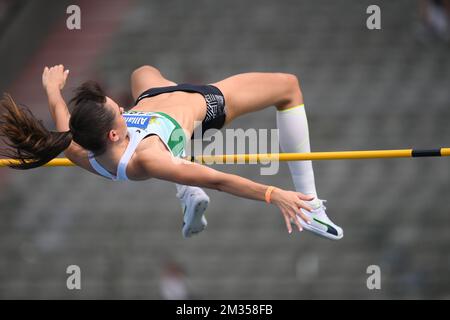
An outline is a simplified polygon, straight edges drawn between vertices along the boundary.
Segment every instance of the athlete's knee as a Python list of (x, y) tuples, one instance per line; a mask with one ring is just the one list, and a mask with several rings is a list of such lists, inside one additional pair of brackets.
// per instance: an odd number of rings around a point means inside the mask
[(287, 86), (292, 94), (301, 94), (300, 82), (297, 76), (293, 74), (285, 73), (284, 75)]
[(137, 68), (132, 72), (131, 77), (133, 79), (137, 78), (138, 77), (143, 74), (153, 73), (154, 74), (160, 74), (160, 71), (156, 68), (152, 66), (148, 65), (144, 65), (142, 66)]
[(299, 78), (296, 75), (288, 73), (280, 73), (279, 75), (283, 82), (286, 89), (286, 96), (282, 103), (276, 109), (282, 110), (293, 106), (298, 105), (303, 103), (303, 95), (301, 90)]

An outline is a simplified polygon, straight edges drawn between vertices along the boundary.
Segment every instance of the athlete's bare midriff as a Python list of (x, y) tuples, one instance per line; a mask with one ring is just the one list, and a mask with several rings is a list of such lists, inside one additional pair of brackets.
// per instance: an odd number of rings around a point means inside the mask
[(130, 110), (137, 111), (143, 111), (164, 112), (175, 119), (185, 131), (186, 136), (190, 137), (194, 129), (194, 125), (195, 121), (200, 122), (206, 117), (206, 102), (203, 96), (199, 93), (177, 92), (172, 92), (170, 93), (165, 93), (149, 98), (143, 99), (134, 107)]
[[(146, 98), (142, 100), (134, 107), (130, 109), (134, 111), (155, 112), (164, 112), (176, 120), (183, 129), (187, 138), (191, 137), (194, 129), (195, 121), (200, 122), (206, 117), (206, 102), (203, 96), (199, 93), (173, 92), (158, 95), (150, 98)], [(126, 172), (129, 180), (145, 180), (151, 178), (139, 170), (140, 166), (135, 162), (138, 162), (141, 154), (145, 154), (157, 152), (169, 152), (164, 144), (157, 135), (152, 135), (143, 139), (137, 147), (127, 166)]]

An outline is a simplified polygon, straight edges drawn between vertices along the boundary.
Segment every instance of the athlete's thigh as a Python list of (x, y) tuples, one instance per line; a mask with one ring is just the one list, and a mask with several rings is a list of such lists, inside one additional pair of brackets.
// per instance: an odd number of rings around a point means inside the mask
[(237, 117), (244, 114), (260, 110), (270, 106), (279, 106), (286, 102), (292, 95), (292, 91), (293, 83), (297, 81), (296, 77), (290, 74), (282, 73), (269, 73), (254, 72), (235, 75), (218, 82), (212, 84), (219, 88), (225, 96), (226, 110), (226, 123), (228, 123)]
[(145, 91), (152, 88), (157, 87), (169, 86), (176, 85), (176, 83), (167, 79), (163, 77), (159, 70), (151, 66), (143, 66), (133, 71), (131, 75), (131, 88), (133, 99), (136, 100), (139, 95)]

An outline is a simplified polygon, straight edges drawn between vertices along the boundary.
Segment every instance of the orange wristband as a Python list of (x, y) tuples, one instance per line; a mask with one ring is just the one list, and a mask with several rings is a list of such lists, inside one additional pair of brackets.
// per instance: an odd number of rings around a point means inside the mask
[(276, 188), (273, 186), (269, 186), (266, 191), (265, 194), (265, 200), (269, 205), (271, 202), (271, 195), (272, 191)]

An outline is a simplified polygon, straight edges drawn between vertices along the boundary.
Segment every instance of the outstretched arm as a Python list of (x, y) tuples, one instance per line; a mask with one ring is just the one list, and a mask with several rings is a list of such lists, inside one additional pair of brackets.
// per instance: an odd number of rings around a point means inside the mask
[(56, 125), (57, 131), (63, 132), (69, 130), (69, 126), (70, 114), (68, 110), (67, 106), (61, 94), (61, 90), (63, 89), (69, 73), (69, 70), (64, 70), (64, 65), (58, 65), (50, 68), (46, 67), (44, 69), (42, 77), (42, 82), (48, 98), (49, 109), (52, 117)]
[[(44, 69), (42, 77), (42, 82), (48, 98), (49, 110), (54, 121), (55, 122), (57, 131), (62, 132), (69, 131), (70, 114), (66, 104), (61, 94), (61, 91), (64, 87), (70, 70), (64, 70), (64, 65), (58, 65), (50, 68), (46, 67)], [(69, 147), (64, 151), (64, 155), (75, 164), (92, 173), (98, 174), (91, 166), (88, 159), (87, 151), (79, 145), (73, 141), (72, 142)]]
[[(150, 155), (140, 159), (142, 170), (153, 177), (181, 184), (204, 187), (226, 192), (241, 197), (256, 200), (264, 201), (266, 192), (269, 186), (257, 183), (245, 178), (236, 175), (223, 173), (203, 165), (172, 157), (168, 152), (164, 153), (161, 152), (157, 154), (153, 153)], [(312, 209), (302, 200), (312, 200), (313, 196), (307, 196), (298, 192), (289, 191), (278, 188), (275, 188), (271, 197), (271, 203), (275, 204), (280, 210), (283, 215), (288, 231), (292, 232), (290, 220), (292, 217), (301, 231), (301, 226), (296, 217), (298, 214), (304, 221), (309, 221), (308, 217), (301, 212), (301, 207), (309, 211)]]

